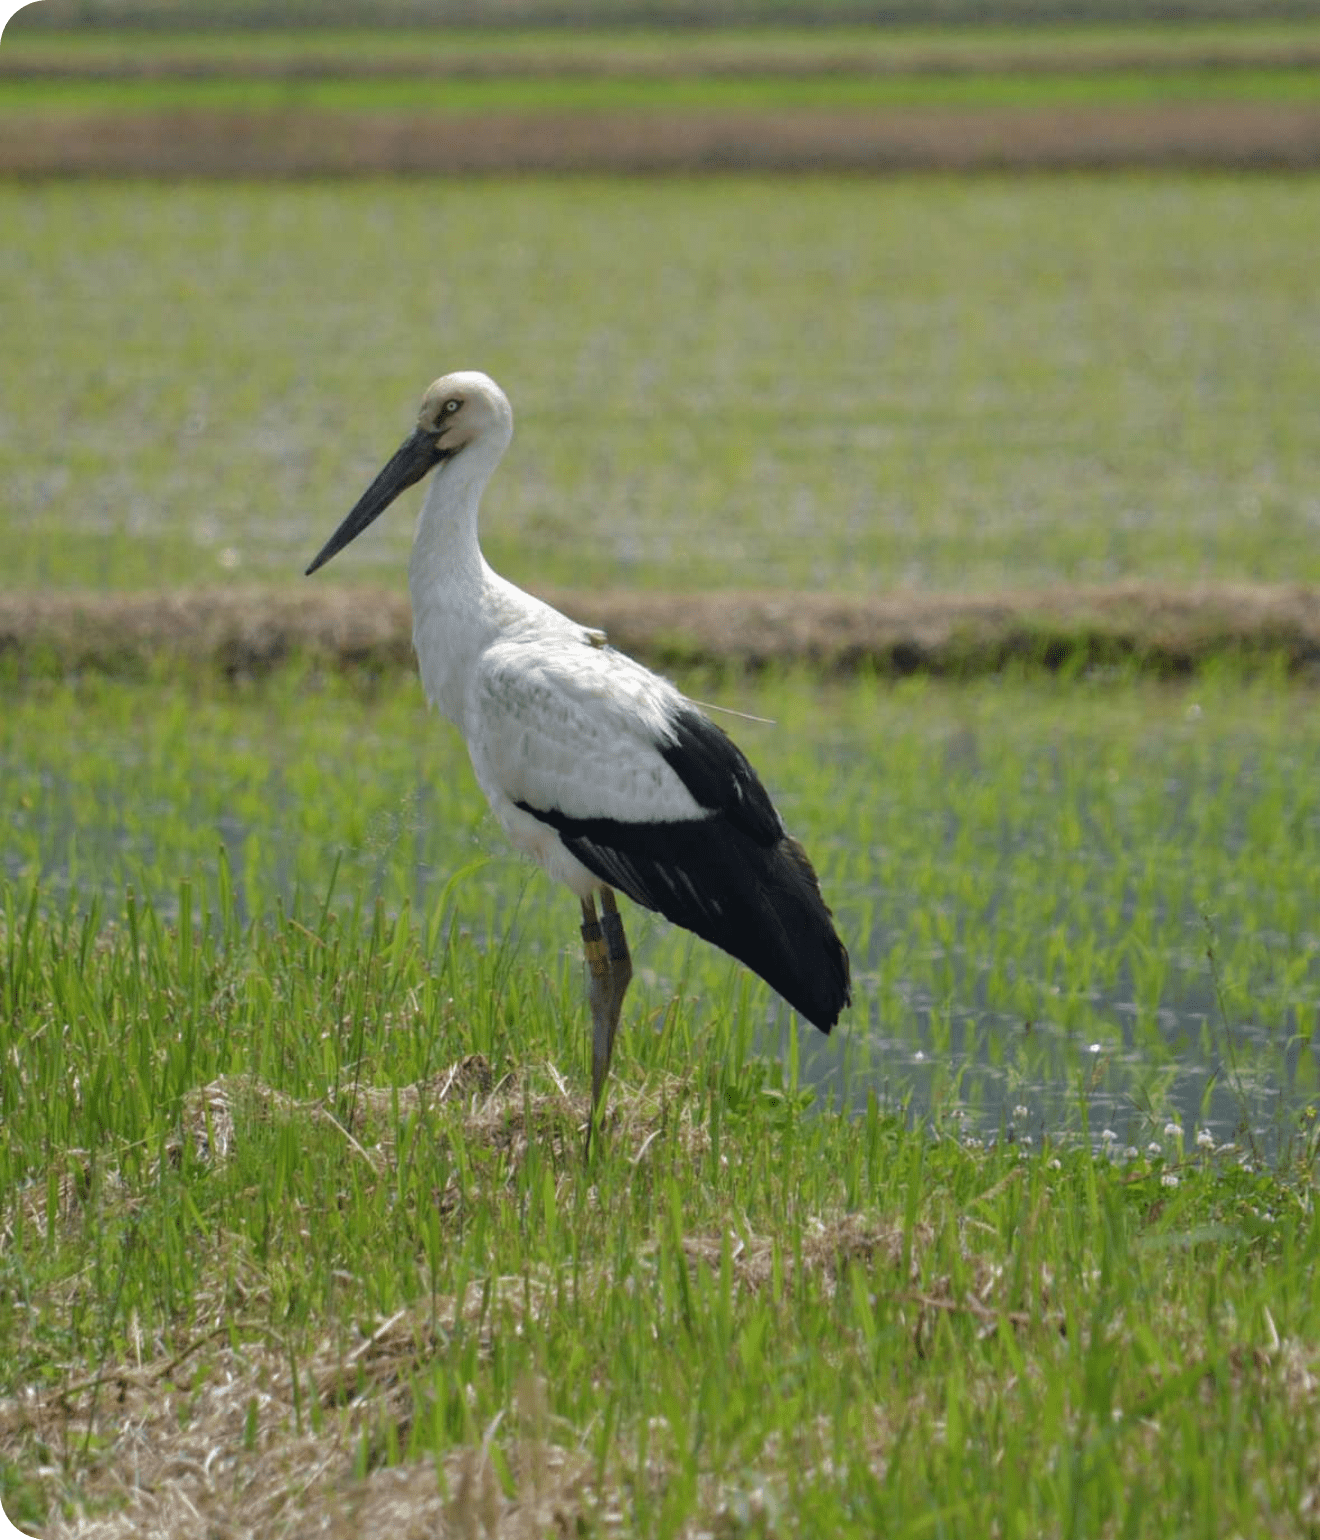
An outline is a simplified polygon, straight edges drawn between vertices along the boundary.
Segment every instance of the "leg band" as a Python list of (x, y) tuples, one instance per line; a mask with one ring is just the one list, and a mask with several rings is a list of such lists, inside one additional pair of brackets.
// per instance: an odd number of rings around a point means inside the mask
[(593, 919), (582, 924), (581, 931), (587, 963), (593, 978), (603, 977), (607, 971), (607, 949), (600, 922)]

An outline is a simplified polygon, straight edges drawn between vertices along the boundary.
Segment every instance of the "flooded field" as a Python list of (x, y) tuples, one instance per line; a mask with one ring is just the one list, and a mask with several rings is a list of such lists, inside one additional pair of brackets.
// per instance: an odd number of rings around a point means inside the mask
[[(994, 682), (962, 686), (821, 685), (792, 681), (716, 688), (725, 704), (777, 719), (775, 727), (727, 719), (816, 860), (854, 961), (855, 1005), (831, 1040), (793, 1031), (781, 1002), (723, 955), (639, 911), (630, 919), (639, 974), (626, 1032), (662, 1031), (676, 995), (693, 1022), (745, 1012), (761, 1051), (791, 1058), (827, 1098), (860, 1107), (870, 1095), (965, 1138), (1084, 1136), (1119, 1150), (1207, 1135), (1265, 1153), (1287, 1144), (1315, 1093), (1320, 1000), (1320, 730), (1307, 693), (1282, 685), (1202, 681), (1194, 687)], [(414, 681), (400, 676), (367, 698), (329, 680), (273, 683), (246, 694), (111, 684), (26, 692), (0, 728), (0, 772), (16, 816), (3, 850), (8, 931), (20, 923), (35, 883), (50, 914), (97, 904), (102, 917), (122, 923), (126, 892), (175, 918), (183, 881), (194, 905), (216, 907), (221, 861), (240, 923), (262, 925), (276, 912), (411, 913), (420, 926), (451, 922), (469, 939), (547, 977), (565, 1015), (584, 1015), (573, 902), (510, 854), (481, 800), (456, 733), (425, 710)]]

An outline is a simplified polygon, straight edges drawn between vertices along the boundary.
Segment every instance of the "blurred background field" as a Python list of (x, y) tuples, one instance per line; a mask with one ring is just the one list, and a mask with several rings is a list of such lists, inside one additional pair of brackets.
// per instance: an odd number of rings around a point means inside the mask
[[(1320, 451), (1312, 405), (1320, 395), (1320, 295), (1314, 281), (1315, 183), (1307, 178), (1156, 177), (1088, 179), (539, 180), (215, 185), (83, 182), (2, 187), (4, 291), (23, 300), (3, 361), (9, 380), (0, 449), (9, 505), (0, 532), (0, 582), (12, 588), (291, 581), (407, 428), (422, 384), (449, 366), (482, 366), (508, 389), (519, 436), (488, 497), (483, 536), (491, 561), (519, 581), (582, 587), (992, 590), (1125, 580), (1316, 581), (1320, 576)], [(395, 582), (407, 554), (415, 493), (328, 575), (335, 583)]]
[[(703, 31), (719, 25), (767, 27), (782, 23), (814, 27), (853, 24), (898, 28), (920, 22), (959, 29), (978, 24), (1159, 23), (1178, 25), (1215, 21), (1275, 22), (1292, 18), (1315, 19), (1317, 0), (932, 0), (721, 0), (698, 6), (690, 0), (467, 0), (435, 6), (424, 0), (332, 0), (322, 5), (303, 0), (277, 5), (268, 0), (202, 0), (188, 9), (190, 27), (207, 30), (237, 26), (262, 30), (293, 22), (302, 25), (405, 28), (410, 24), (478, 25), (500, 29), (552, 26), (569, 30), (608, 25), (634, 30), (650, 25)], [(61, 30), (70, 26), (177, 27), (180, 15), (170, 0), (49, 0), (35, 25)]]
[(472, 5), (434, 14), (436, 34), (406, 29), (422, 12), (345, 6), (316, 9), (312, 26), (296, 8), (189, 7), (190, 32), (180, 32), (177, 10), (46, 0), (16, 17), (0, 59), (0, 172), (249, 175), (545, 171), (783, 171), (1153, 166), (1314, 168), (1320, 158), (1319, 10), (1309, 2), (1261, 10), (1209, 4), (1179, 7), (1175, 25), (1156, 7), (1091, 3), (947, 7), (703, 8)]

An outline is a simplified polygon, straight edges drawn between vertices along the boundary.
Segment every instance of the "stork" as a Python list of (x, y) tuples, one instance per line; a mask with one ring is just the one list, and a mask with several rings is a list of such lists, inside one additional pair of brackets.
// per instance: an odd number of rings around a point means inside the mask
[(827, 1035), (850, 1000), (850, 965), (807, 853), (791, 836), (752, 767), (730, 738), (669, 682), (606, 644), (603, 633), (579, 624), (497, 575), (483, 558), (477, 533), (482, 491), (512, 440), (513, 414), (504, 392), (483, 372), (463, 371), (442, 376), (425, 391), (414, 428), (306, 569), (310, 576), (374, 522), (403, 490), (434, 472), (416, 527), (409, 568), (414, 645), (427, 698), (463, 733), (478, 783), (509, 840), (579, 898), (592, 1020), (592, 1093), (588, 1148), (633, 967), (615, 889), (742, 960), (809, 1021)]

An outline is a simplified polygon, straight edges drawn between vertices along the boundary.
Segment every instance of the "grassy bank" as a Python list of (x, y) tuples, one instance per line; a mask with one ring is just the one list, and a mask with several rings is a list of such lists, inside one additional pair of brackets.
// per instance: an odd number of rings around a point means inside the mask
[(788, 77), (855, 72), (912, 75), (1098, 71), (1283, 69), (1308, 67), (1320, 45), (1320, 16), (1293, 20), (1138, 22), (1080, 25), (845, 26), (816, 23), (804, 29), (763, 23), (754, 27), (494, 28), (451, 26), (421, 30), (392, 27), (172, 31), (167, 28), (88, 27), (66, 31), (40, 24), (47, 11), (20, 13), (5, 33), (0, 79), (150, 77), (361, 77), (384, 73), (406, 78), (629, 76), (680, 78), (768, 73)]
[[(606, 633), (612, 645), (663, 670), (702, 671), (737, 682), (760, 671), (804, 667), (825, 678), (925, 676), (969, 680), (1010, 670), (1075, 678), (1113, 673), (1158, 680), (1183, 679), (1222, 670), (1320, 680), (1320, 591), (1300, 585), (1200, 584), (1190, 586), (1135, 584), (960, 596), (906, 592), (868, 597), (766, 590), (674, 594), (605, 589), (560, 591), (537, 584), (537, 593), (565, 613)], [(129, 680), (254, 680), (292, 663), (357, 676), (414, 672), (411, 611), (404, 588), (306, 586), (300, 589), (215, 588), (120, 594), (94, 592), (0, 592), (0, 679), (9, 684), (94, 674)]]
[[(1315, 22), (1318, 12), (1315, 0), (1182, 0), (1174, 7), (1165, 0), (959, 0), (890, 0), (838, 0), (807, 6), (800, 0), (770, 0), (753, 5), (744, 0), (725, 0), (697, 11), (685, 0), (490, 0), (473, 0), (462, 12), (466, 25), (504, 32), (522, 30), (563, 33), (570, 30), (724, 29), (779, 28), (789, 31), (826, 27), (905, 27), (926, 31), (934, 25), (973, 29), (1088, 28), (1185, 25), (1221, 28)], [(299, 27), (313, 31), (396, 32), (434, 27), (437, 14), (421, 0), (383, 0), (366, 8), (357, 0), (338, 0), (315, 6), (304, 0), (274, 6), (270, 0), (206, 0), (189, 9), (188, 26), (193, 32), (276, 31)], [(147, 31), (179, 31), (180, 17), (170, 0), (53, 0), (37, 18), (24, 19), (34, 32), (122, 28)]]
[(309, 78), (303, 75), (274, 79), (214, 76), (209, 78), (57, 78), (49, 74), (12, 77), (5, 82), (4, 110), (11, 120), (30, 114), (29, 129), (39, 133), (43, 118), (64, 114), (232, 111), (243, 114), (286, 112), (404, 113), (421, 111), (459, 115), (520, 112), (567, 113), (638, 113), (791, 112), (804, 108), (850, 110), (935, 107), (1011, 107), (1020, 109), (1188, 102), (1320, 103), (1320, 74), (1309, 60), (1300, 67), (1122, 70), (872, 72), (840, 70), (792, 76), (746, 72), (651, 78), (644, 75), (460, 76), (438, 82), (397, 76)]

